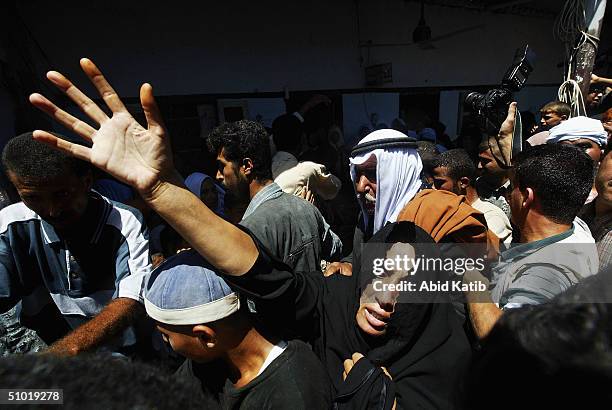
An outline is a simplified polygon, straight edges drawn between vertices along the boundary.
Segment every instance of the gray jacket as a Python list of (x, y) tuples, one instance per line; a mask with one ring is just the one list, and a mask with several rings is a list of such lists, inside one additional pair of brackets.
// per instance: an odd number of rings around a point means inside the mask
[(336, 261), (341, 257), (342, 244), (339, 238), (332, 230), (316, 207), (301, 198), (283, 192), (277, 183), (272, 183), (264, 188), (253, 197), (240, 224), (248, 229), (277, 257), (283, 261), (296, 271), (308, 272), (321, 271), (321, 260)]

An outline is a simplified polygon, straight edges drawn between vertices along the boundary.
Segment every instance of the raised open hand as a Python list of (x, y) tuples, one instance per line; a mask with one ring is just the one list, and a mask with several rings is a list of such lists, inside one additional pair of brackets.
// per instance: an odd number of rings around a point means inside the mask
[(182, 180), (174, 168), (170, 146), (160, 113), (152, 95), (152, 87), (148, 84), (143, 84), (140, 90), (140, 98), (147, 122), (147, 129), (140, 125), (129, 113), (117, 94), (107, 82), (98, 68), (89, 59), (81, 59), (81, 66), (112, 113), (110, 117), (66, 78), (57, 72), (48, 72), (47, 78), (77, 104), (86, 115), (99, 125), (97, 129), (65, 112), (41, 95), (34, 94), (29, 97), (33, 104), (62, 124), (93, 144), (91, 149), (62, 140), (47, 132), (37, 130), (33, 133), (35, 138), (78, 158), (88, 161), (122, 181), (136, 188), (148, 205), (163, 218), (204, 257), (221, 272), (231, 275), (241, 275), (249, 271), (259, 256), (257, 247), (249, 235), (216, 215), (197, 197), (185, 188)]
[(147, 129), (140, 125), (127, 110), (117, 94), (91, 60), (84, 58), (79, 61), (82, 69), (92, 82), (111, 111), (113, 116), (108, 117), (104, 111), (60, 73), (53, 71), (47, 73), (47, 78), (58, 88), (78, 105), (83, 112), (99, 126), (97, 130), (85, 122), (78, 119), (64, 111), (40, 94), (33, 94), (29, 97), (31, 103), (86, 140), (91, 141), (93, 145), (89, 148), (60, 139), (45, 131), (35, 130), (34, 138), (81, 159), (88, 161), (139, 191), (143, 195), (150, 195), (164, 177), (173, 173), (172, 153), (160, 113), (153, 96), (151, 85), (145, 83), (140, 88), (140, 100), (147, 122)]

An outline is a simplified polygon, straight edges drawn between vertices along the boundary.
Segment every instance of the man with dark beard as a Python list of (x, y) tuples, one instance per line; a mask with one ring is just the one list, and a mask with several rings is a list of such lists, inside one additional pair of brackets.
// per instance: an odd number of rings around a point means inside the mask
[(232, 200), (238, 203), (249, 203), (240, 224), (250, 229), (265, 245), (277, 257), (294, 269), (302, 271), (319, 271), (321, 259), (329, 261), (337, 260), (341, 257), (342, 243), (329, 226), (319, 211), (311, 204), (293, 195), (283, 192), (279, 185), (272, 180), (272, 159), (267, 135), (264, 127), (253, 121), (242, 120), (237, 122), (223, 124), (212, 131), (208, 139), (209, 148), (217, 155), (217, 181), (223, 184)]

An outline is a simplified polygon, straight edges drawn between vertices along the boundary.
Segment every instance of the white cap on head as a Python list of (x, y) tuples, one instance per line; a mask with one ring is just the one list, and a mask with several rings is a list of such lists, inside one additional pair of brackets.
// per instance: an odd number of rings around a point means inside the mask
[(564, 141), (568, 141), (580, 139), (588, 139), (596, 142), (599, 146), (603, 146), (607, 143), (608, 135), (600, 121), (590, 118), (582, 116), (574, 117), (562, 122), (550, 130), (550, 135), (546, 141), (546, 143), (558, 143)]

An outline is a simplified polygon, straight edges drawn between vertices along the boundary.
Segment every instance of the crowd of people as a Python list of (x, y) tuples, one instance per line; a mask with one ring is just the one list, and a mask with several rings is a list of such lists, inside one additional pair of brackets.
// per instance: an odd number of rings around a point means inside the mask
[[(78, 408), (104, 403), (113, 408), (214, 408), (459, 409), (590, 406), (610, 400), (612, 312), (608, 313), (612, 268), (612, 109), (602, 111), (602, 95), (588, 96), (592, 117), (572, 116), (569, 104), (555, 100), (541, 107), (541, 123), (522, 128), (523, 150), (512, 150), (518, 104), (512, 103), (498, 134), (453, 142), (439, 125), (412, 130), (399, 118), (391, 127), (368, 131), (354, 147), (344, 147), (341, 131), (330, 123), (308, 125), (313, 112), (325, 112), (330, 100), (317, 94), (297, 111), (278, 116), (269, 129), (249, 119), (220, 125), (207, 136), (208, 149), (216, 158), (216, 176), (196, 171), (185, 177), (176, 171), (170, 139), (150, 84), (142, 84), (139, 97), (147, 124), (139, 124), (93, 62), (84, 58), (80, 64), (107, 106), (103, 109), (60, 73), (51, 71), (46, 77), (81, 109), (90, 122), (74, 117), (41, 94), (31, 94), (30, 102), (81, 139), (37, 129), (14, 137), (2, 149), (8, 199), (0, 214), (0, 311), (40, 341), (38, 354), (4, 358), (0, 363), (2, 388), (62, 388), (66, 405)], [(456, 272), (441, 266), (418, 272), (417, 257), (453, 261), (481, 257), (483, 264)], [(398, 285), (412, 286), (434, 282), (443, 291), (411, 294)], [(385, 262), (413, 257), (409, 268), (390, 267)], [(383, 273), (372, 271), (373, 262), (385, 258)], [(594, 85), (608, 81), (594, 75)]]

